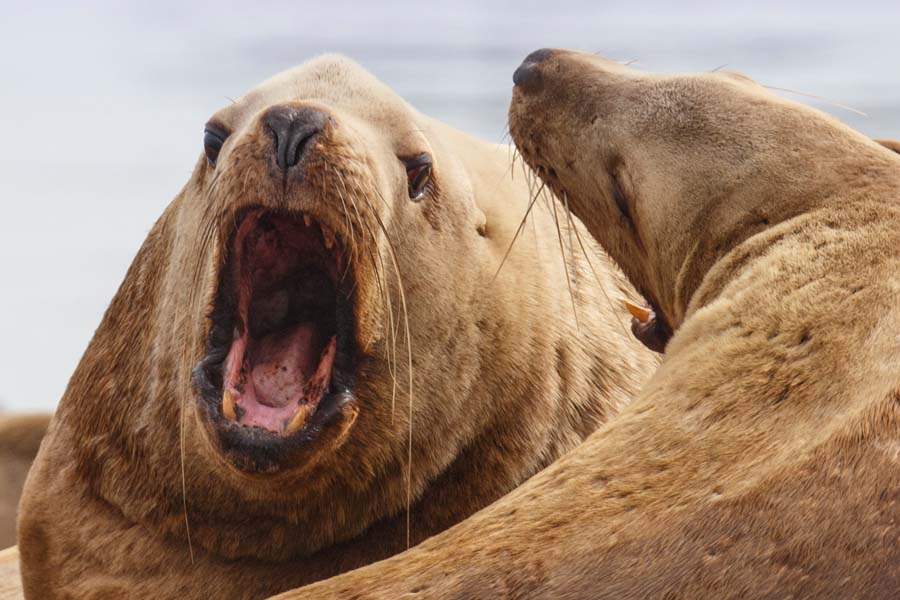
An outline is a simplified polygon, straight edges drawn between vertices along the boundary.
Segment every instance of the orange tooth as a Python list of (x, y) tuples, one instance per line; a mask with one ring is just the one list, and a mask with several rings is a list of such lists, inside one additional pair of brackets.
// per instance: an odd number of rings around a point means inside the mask
[(303, 217), (304, 222), (307, 227), (311, 226), (311, 218), (306, 214), (304, 214)]
[(232, 421), (237, 421), (235, 406), (235, 400), (234, 396), (230, 391), (226, 389), (223, 394), (222, 407), (223, 416)]
[(299, 430), (306, 422), (310, 415), (313, 411), (313, 407), (307, 404), (300, 406), (297, 412), (288, 423), (283, 431), (283, 435), (286, 436), (290, 435)]
[(623, 304), (630, 314), (642, 323), (648, 323), (653, 317), (653, 311), (644, 307), (639, 306), (630, 302), (627, 300), (622, 300)]
[(323, 226), (322, 231), (324, 243), (327, 249), (331, 249), (334, 244), (334, 233), (328, 228)]

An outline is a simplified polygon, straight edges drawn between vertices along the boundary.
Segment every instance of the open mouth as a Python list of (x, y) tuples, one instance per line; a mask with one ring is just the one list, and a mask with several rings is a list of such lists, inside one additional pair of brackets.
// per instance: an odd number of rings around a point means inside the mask
[(305, 433), (309, 440), (340, 412), (341, 407), (352, 400), (354, 336), (352, 308), (353, 288), (340, 238), (332, 229), (312, 216), (253, 209), (244, 213), (230, 242), (229, 257), (221, 271), (206, 356), (194, 372), (195, 385), (205, 402), (208, 415), (230, 434), (233, 442), (236, 436), (269, 443)]

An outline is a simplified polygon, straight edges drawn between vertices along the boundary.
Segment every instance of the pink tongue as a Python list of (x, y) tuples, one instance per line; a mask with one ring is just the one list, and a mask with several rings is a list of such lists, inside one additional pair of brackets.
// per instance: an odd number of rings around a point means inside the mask
[(301, 399), (306, 381), (314, 372), (319, 360), (319, 355), (316, 351), (315, 326), (311, 323), (304, 323), (290, 330), (286, 335), (273, 334), (265, 337), (253, 344), (250, 357), (250, 364), (254, 365), (250, 374), (257, 401), (270, 407), (280, 407)]

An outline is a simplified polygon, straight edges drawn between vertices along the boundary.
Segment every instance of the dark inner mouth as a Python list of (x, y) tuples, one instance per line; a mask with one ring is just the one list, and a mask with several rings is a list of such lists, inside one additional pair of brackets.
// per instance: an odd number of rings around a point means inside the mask
[(651, 302), (650, 307), (649, 314), (640, 318), (633, 313), (631, 327), (632, 331), (636, 338), (648, 348), (659, 353), (664, 353), (666, 347), (673, 334), (673, 331), (659, 309), (656, 304)]
[(222, 271), (207, 355), (194, 375), (205, 401), (222, 417), (238, 426), (256, 429), (287, 437), (313, 424), (317, 413), (320, 418), (336, 411), (336, 406), (350, 395), (353, 351), (352, 293), (340, 240), (329, 228), (308, 215), (298, 216), (255, 209), (244, 214), (231, 242), (229, 258)]

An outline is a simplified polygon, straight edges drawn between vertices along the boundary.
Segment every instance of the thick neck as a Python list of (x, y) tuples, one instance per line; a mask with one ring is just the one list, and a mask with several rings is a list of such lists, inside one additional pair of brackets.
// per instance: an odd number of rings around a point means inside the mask
[[(682, 236), (678, 253), (685, 258), (672, 264), (673, 272), (667, 281), (675, 281), (666, 294), (661, 294), (665, 309), (675, 329), (683, 322), (687, 315), (709, 301), (714, 288), (721, 287), (743, 263), (767, 250), (768, 245), (813, 219), (818, 218), (844, 206), (873, 198), (900, 195), (900, 158), (867, 141), (854, 161), (830, 172), (806, 168), (813, 173), (797, 178), (794, 173), (804, 173), (805, 162), (797, 163), (784, 181), (770, 182), (766, 185), (742, 185), (727, 197), (718, 199), (714, 206), (689, 224), (688, 231), (702, 233)], [(701, 286), (705, 291), (698, 295)]]
[[(748, 236), (710, 268), (688, 302), (685, 311), (685, 319), (721, 296), (724, 290), (744, 274), (746, 269), (766, 256), (778, 245), (790, 245), (798, 256), (818, 257), (821, 253), (828, 252), (833, 245), (849, 243), (841, 237), (848, 236), (872, 237), (874, 241), (885, 236), (875, 232), (885, 227), (883, 223), (900, 222), (900, 184), (893, 193), (882, 190), (861, 190), (852, 197), (834, 197), (834, 201), (814, 210), (791, 217), (779, 223)], [(849, 276), (853, 273), (840, 274), (835, 271), (835, 276)], [(806, 284), (794, 277), (796, 285)], [(864, 265), (860, 265), (859, 272), (864, 272)], [(784, 289), (782, 293), (789, 293), (791, 289)], [(780, 293), (773, 288), (772, 294)]]

